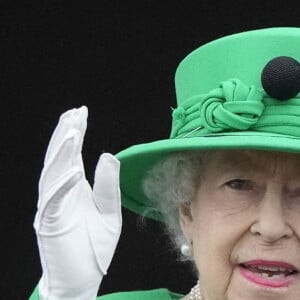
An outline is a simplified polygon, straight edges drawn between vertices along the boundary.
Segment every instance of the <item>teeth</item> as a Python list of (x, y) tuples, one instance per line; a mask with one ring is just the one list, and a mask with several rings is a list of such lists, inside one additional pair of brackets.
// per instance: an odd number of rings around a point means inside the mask
[(283, 272), (287, 270), (286, 269), (281, 267), (279, 268), (281, 272), (282, 270)]
[(284, 278), (286, 276), (283, 274), (273, 274), (273, 275), (266, 273), (260, 273), (259, 275), (262, 277), (267, 278), (271, 279), (270, 278), (276, 279), (280, 278)]
[(276, 267), (270, 266), (266, 266), (258, 265), (257, 268), (261, 270), (274, 271), (284, 271), (287, 269)]
[(267, 278), (269, 277), (269, 274), (267, 273), (261, 273), (261, 276)]
[(255, 267), (260, 270), (268, 271), (279, 272), (277, 271), (283, 272), (287, 272), (287, 271), (291, 273), (292, 272), (294, 271), (291, 269), (287, 269), (282, 267), (268, 266), (259, 265), (255, 266)]

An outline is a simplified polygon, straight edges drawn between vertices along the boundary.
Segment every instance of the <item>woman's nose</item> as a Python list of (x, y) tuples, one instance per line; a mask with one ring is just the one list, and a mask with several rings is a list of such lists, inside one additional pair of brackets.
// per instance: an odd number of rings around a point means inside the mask
[(282, 193), (276, 190), (274, 191), (266, 191), (257, 207), (255, 221), (251, 227), (250, 231), (253, 234), (260, 237), (263, 241), (271, 243), (280, 240), (280, 239), (290, 237), (293, 233), (287, 222), (286, 217), (285, 208), (283, 204)]

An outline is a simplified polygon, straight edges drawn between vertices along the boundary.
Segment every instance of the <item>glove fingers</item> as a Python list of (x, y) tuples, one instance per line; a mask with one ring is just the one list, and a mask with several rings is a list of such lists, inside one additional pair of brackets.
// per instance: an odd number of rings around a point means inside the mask
[(54, 184), (52, 183), (59, 178), (68, 170), (73, 166), (78, 166), (84, 173), (84, 169), (81, 154), (83, 140), (87, 124), (87, 108), (84, 106), (79, 109), (73, 109), (68, 111), (61, 116), (58, 124), (52, 136), (46, 155), (44, 166), (39, 184), (39, 192), (41, 196)]
[(46, 165), (56, 151), (57, 147), (61, 144), (61, 142), (65, 137), (71, 129), (76, 129), (81, 132), (83, 138), (86, 128), (86, 123), (88, 112), (87, 107), (83, 106), (78, 109), (71, 109), (64, 113), (60, 116), (58, 124), (55, 129), (51, 137), (48, 148), (46, 152), (44, 163)]
[(70, 117), (75, 109), (71, 109), (62, 114), (59, 119), (58, 123), (52, 134), (46, 153), (44, 163), (45, 164), (49, 161), (58, 145), (60, 144), (66, 134), (72, 127), (72, 122)]
[(76, 143), (74, 151), (73, 163), (76, 165), (80, 166), (83, 172), (84, 172), (84, 168), (82, 159), (82, 155), (81, 155), (84, 138), (87, 127), (87, 121), (88, 111), (86, 107), (82, 105), (82, 107), (74, 112), (72, 117), (73, 121), (74, 128), (80, 132), (79, 137), (78, 143)]
[(121, 217), (121, 204), (119, 184), (119, 176), (120, 164), (118, 160), (112, 155), (107, 153), (101, 155), (96, 168), (93, 192), (95, 202), (100, 211), (105, 214), (113, 214), (117, 213)]
[(42, 222), (45, 224), (50, 224), (57, 221), (60, 215), (62, 215), (62, 211), (67, 204), (67, 202), (72, 200), (65, 196), (71, 191), (82, 178), (83, 174), (81, 170), (77, 168), (74, 168), (67, 173), (66, 173), (64, 177), (55, 185), (49, 190), (45, 196), (45, 200), (40, 206), (37, 213), (35, 218), (34, 225), (35, 229), (38, 230)]
[[(74, 156), (77, 154), (80, 141), (80, 132), (74, 129), (71, 129), (61, 142), (59, 146), (55, 149), (55, 153), (53, 153), (50, 160), (48, 160), (43, 169), (40, 180), (39, 185), (39, 193), (41, 199), (44, 195), (57, 181), (59, 181), (64, 174), (74, 166)], [(80, 169), (81, 165), (78, 166)]]

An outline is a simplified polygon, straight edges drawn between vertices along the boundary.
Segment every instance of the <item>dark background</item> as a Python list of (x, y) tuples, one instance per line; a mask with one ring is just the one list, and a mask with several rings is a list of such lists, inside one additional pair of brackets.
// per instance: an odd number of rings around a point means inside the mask
[[(0, 299), (27, 299), (37, 283), (41, 273), (35, 236), (32, 225), (36, 208), (38, 180), (48, 142), (60, 114), (70, 108), (87, 105), (89, 109), (88, 127), (83, 152), (88, 180), (92, 183), (94, 169), (99, 156), (104, 151), (115, 153), (131, 145), (166, 138), (170, 129), (170, 109), (176, 102), (173, 78), (178, 63), (191, 51), (202, 44), (218, 37), (250, 29), (278, 26), (300, 26), (299, 7), (296, 1), (260, 1), (254, 4), (246, 1), (121, 1), (104, 0), (93, 3), (83, 1), (78, 5), (73, 1), (24, 1), (20, 4), (13, 1), (1, 1), (0, 6), (0, 51), (1, 151), (1, 248), (2, 264), (0, 274)], [(114, 291), (166, 287), (176, 292), (187, 293), (194, 283), (194, 278), (187, 264), (179, 263), (160, 224), (152, 221), (142, 224), (134, 214), (124, 210), (124, 224), (120, 242), (107, 276), (103, 281), (99, 295)]]

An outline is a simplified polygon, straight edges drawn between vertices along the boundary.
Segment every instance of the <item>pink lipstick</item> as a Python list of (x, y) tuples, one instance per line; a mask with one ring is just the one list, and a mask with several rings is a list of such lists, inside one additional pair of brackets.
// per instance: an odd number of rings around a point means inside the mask
[(293, 281), (295, 276), (298, 272), (296, 268), (292, 265), (288, 263), (280, 261), (253, 260), (252, 261), (248, 261), (241, 264), (239, 268), (241, 275), (248, 280), (256, 284), (267, 287), (280, 288), (289, 286)]

